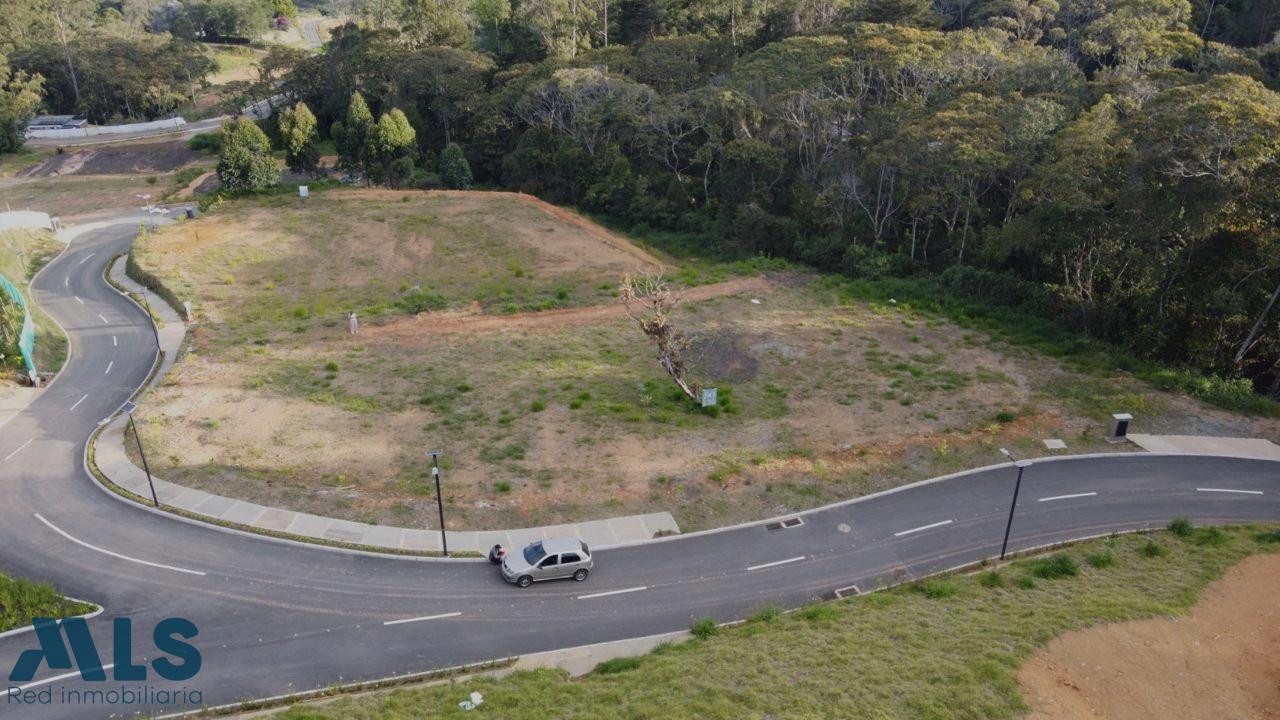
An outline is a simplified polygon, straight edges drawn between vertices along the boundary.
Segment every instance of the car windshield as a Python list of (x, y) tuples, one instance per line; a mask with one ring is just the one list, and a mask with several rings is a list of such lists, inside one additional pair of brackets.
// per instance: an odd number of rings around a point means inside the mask
[(543, 558), (547, 555), (543, 547), (542, 542), (536, 542), (524, 548), (524, 557), (527, 563), (531, 565), (535, 565)]

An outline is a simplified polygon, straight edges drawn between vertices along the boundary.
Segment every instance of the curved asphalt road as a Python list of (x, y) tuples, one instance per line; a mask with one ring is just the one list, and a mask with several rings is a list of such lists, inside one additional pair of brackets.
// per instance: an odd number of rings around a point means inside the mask
[[(598, 552), (596, 569), (587, 583), (558, 582), (518, 591), (484, 562), (419, 560), (337, 552), (222, 532), (133, 506), (100, 489), (82, 470), (83, 443), (98, 422), (116, 410), (149, 373), (156, 347), (143, 313), (102, 281), (104, 262), (127, 247), (137, 220), (82, 235), (36, 279), (37, 300), (68, 329), (73, 351), (65, 370), (38, 400), (0, 431), (0, 566), (11, 573), (53, 582), (71, 595), (102, 603), (107, 611), (89, 622), (105, 662), (110, 662), (112, 617), (133, 618), (135, 654), (153, 657), (150, 630), (162, 617), (181, 616), (196, 622), (203, 667), (196, 679), (175, 685), (152, 679), (153, 686), (199, 688), (206, 704), (220, 704), (518, 654), (683, 629), (699, 617), (739, 618), (768, 603), (792, 607), (855, 584), (860, 589), (967, 564), (998, 553), (1016, 472), (1010, 464), (983, 469), (803, 514), (801, 526), (779, 530), (756, 524)], [(1245, 459), (1137, 454), (1067, 458), (1038, 462), (1026, 470), (1011, 547), (1025, 548), (1108, 532), (1163, 525), (1176, 515), (1214, 523), (1280, 520), (1280, 463)], [(173, 712), (179, 707), (18, 706), (5, 697), (0, 683), (0, 716), (20, 718), (102, 717), (113, 711)], [(21, 651), (36, 644), (32, 633), (0, 639), (0, 672), (7, 674)], [(117, 683), (86, 683), (42, 666), (36, 688), (103, 688)]]

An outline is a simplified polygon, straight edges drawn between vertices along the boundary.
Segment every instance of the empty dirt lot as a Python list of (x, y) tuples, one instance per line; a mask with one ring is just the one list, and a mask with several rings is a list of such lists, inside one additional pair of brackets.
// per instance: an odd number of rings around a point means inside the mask
[[(996, 463), (1000, 444), (1043, 453), (1040, 437), (1064, 437), (1074, 451), (1099, 450), (1107, 414), (1120, 404), (1169, 429), (1221, 428), (1258, 433), (1253, 421), (1210, 411), (1185, 399), (1156, 393), (1127, 378), (1082, 377), (1047, 359), (895, 304), (848, 301), (837, 280), (791, 268), (760, 273), (740, 266), (702, 269), (672, 320), (694, 340), (689, 356), (696, 381), (720, 389), (720, 404), (710, 413), (685, 402), (658, 366), (652, 349), (614, 297), (623, 273), (664, 264), (681, 278), (680, 262), (529, 197), (503, 193), (432, 193), (342, 190), (302, 199), (283, 196), (237, 201), (217, 213), (161, 233), (142, 244), (141, 262), (196, 308), (191, 351), (138, 415), (153, 464), (165, 479), (301, 510), (399, 526), (430, 524), (434, 488), (420, 452), (428, 446), (445, 448), (446, 503), (459, 526), (478, 528), (523, 526), (668, 509), (689, 529), (806, 507), (969, 466)], [(346, 335), (346, 313), (355, 310), (363, 322), (359, 336)]]
[(1110, 720), (1148, 720), (1152, 718), (1178, 718), (1184, 720), (1225, 720), (1230, 718), (1265, 720), (1280, 718), (1280, 583), (1280, 555), (1261, 555), (1248, 558), (1206, 589), (1189, 617), (1147, 620), (1108, 625), (1073, 632), (1056, 639), (1018, 672), (1019, 684), (1032, 711), (1028, 720), (1079, 720), (1098, 717)]

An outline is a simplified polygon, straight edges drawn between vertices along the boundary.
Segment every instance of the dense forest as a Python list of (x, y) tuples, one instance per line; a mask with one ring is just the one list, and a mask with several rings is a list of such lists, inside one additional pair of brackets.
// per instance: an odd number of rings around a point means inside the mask
[[(361, 0), (321, 53), (284, 55), (248, 95), (306, 103), (318, 130), (341, 147), (354, 93), (371, 118), (402, 110), (413, 173), (381, 174), (384, 181), (436, 186), (442, 152), (458, 145), (477, 183), (520, 189), (603, 214), (638, 228), (678, 234), (717, 252), (782, 256), (859, 278), (923, 277), (961, 298), (1023, 309), (1124, 347), (1137, 356), (1243, 381), (1258, 393), (1280, 396), (1280, 0)], [(52, 63), (35, 66), (30, 49), (10, 56), (15, 69), (42, 73), (51, 87), (63, 82)], [(279, 146), (282, 135), (273, 120), (264, 128)]]

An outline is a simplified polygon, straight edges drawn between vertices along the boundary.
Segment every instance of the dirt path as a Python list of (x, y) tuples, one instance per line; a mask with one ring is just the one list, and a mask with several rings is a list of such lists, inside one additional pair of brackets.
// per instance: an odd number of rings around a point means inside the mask
[(1182, 720), (1280, 720), (1280, 555), (1260, 555), (1247, 559), (1205, 590), (1190, 617), (1139, 621), (1091, 628), (1058, 638), (1019, 670), (1018, 681), (1031, 710), (1029, 720), (1078, 720), (1088, 718), (1115, 720), (1147, 720), (1151, 718), (1178, 718)]
[[(424, 313), (367, 329), (367, 334), (375, 338), (384, 338), (407, 344), (420, 337), (460, 332), (475, 333), (508, 330), (527, 330), (550, 329), (572, 325), (587, 324), (625, 316), (625, 309), (621, 303), (502, 315), (487, 315), (472, 311), (456, 311)], [(694, 287), (680, 292), (685, 301), (696, 302), (745, 292), (768, 293), (772, 286), (764, 277), (750, 277)]]

